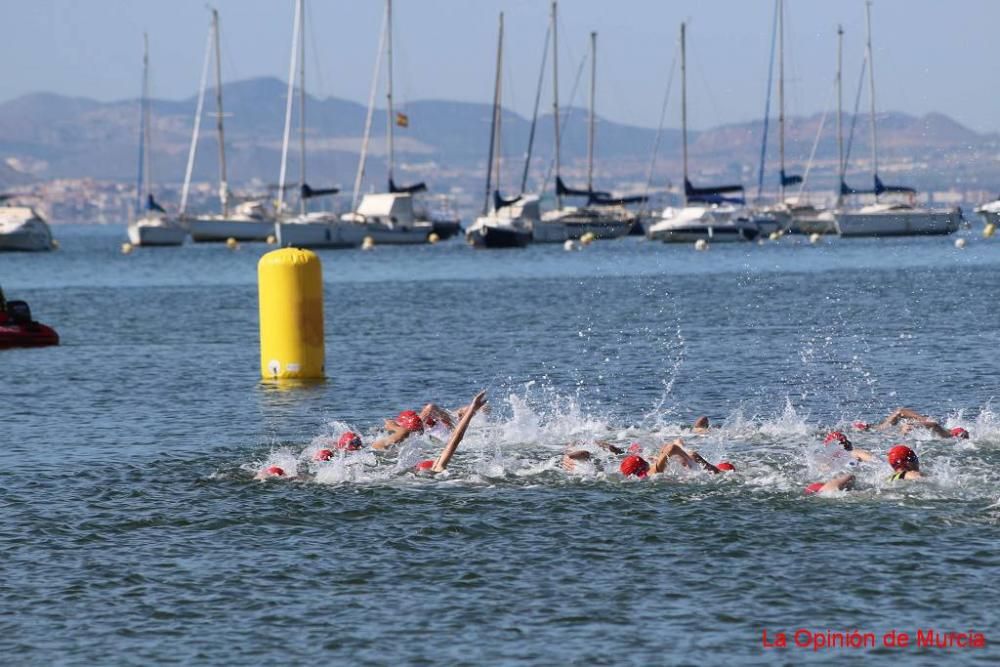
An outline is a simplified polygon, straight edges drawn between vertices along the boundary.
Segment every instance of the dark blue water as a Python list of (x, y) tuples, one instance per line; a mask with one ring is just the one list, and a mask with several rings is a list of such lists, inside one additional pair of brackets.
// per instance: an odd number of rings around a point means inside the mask
[[(256, 262), (268, 248), (203, 246), (118, 252), (124, 229), (59, 226), (62, 248), (53, 254), (0, 256), (0, 285), (62, 334), (58, 349), (0, 351), (4, 456), (0, 474), (0, 648), (9, 664), (533, 663), (538, 664), (799, 664), (804, 662), (982, 664), (997, 662), (1000, 419), (991, 403), (998, 388), (1000, 242), (971, 237), (962, 251), (949, 239), (826, 241), (815, 248), (802, 240), (695, 250), (633, 240), (598, 243), (576, 253), (549, 246), (509, 252), (476, 252), (452, 241), (432, 247), (323, 252), (328, 381), (295, 389), (265, 385), (258, 380)], [(446, 476), (414, 476), (408, 466), (435, 454), (441, 444), (423, 437), (388, 455), (359, 452), (317, 466), (309, 454), (350, 427), (370, 439), (386, 417), (431, 401), (458, 407), (482, 387), (488, 389), (492, 411), (476, 419)], [(686, 440), (711, 460), (730, 459), (738, 471), (720, 478), (673, 468), (659, 480), (623, 481), (611, 456), (567, 474), (559, 464), (566, 442), (639, 441), (648, 455), (701, 413), (723, 427)], [(969, 442), (935, 440), (927, 434), (850, 433), (880, 461), (857, 468), (858, 491), (806, 498), (801, 488), (832, 472), (822, 435), (857, 419), (875, 421), (902, 404), (972, 431)], [(986, 649), (763, 649), (761, 633), (820, 631), (978, 631), (988, 639)], [(927, 481), (892, 485), (884, 452), (897, 441), (917, 449)], [(257, 470), (272, 463), (284, 466), (292, 479), (256, 482)]]

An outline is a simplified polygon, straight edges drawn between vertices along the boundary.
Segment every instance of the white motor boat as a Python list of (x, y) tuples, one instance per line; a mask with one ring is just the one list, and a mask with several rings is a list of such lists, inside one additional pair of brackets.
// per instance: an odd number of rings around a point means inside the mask
[(908, 204), (879, 202), (862, 207), (858, 210), (846, 211), (835, 214), (837, 232), (844, 237), (875, 237), (929, 235), (944, 235), (953, 233), (958, 229), (962, 220), (961, 211), (957, 209), (929, 209), (917, 207)]
[(430, 234), (434, 232), (433, 222), (417, 220), (414, 214), (412, 193), (404, 192), (392, 193), (378, 193), (364, 195), (356, 211), (342, 215), (340, 220), (358, 225), (363, 231), (362, 237), (368, 236), (377, 244), (419, 244), (426, 243)]
[(494, 195), (495, 206), (487, 215), (479, 216), (466, 231), (466, 239), (469, 244), (478, 248), (523, 248), (533, 241), (534, 231), (539, 220), (539, 197), (532, 195), (524, 195), (512, 201), (505, 201), (497, 195)]
[(317, 248), (358, 248), (367, 234), (363, 225), (343, 220), (334, 214), (323, 212), (312, 212), (304, 215), (274, 223), (273, 230), (279, 246), (284, 247)]
[(187, 231), (175, 221), (169, 218), (164, 212), (150, 211), (139, 219), (130, 224), (127, 231), (130, 243), (137, 246), (178, 246), (183, 244)]
[(53, 249), (53, 239), (49, 226), (42, 216), (31, 207), (25, 206), (0, 206), (0, 251), (45, 251)]
[(211, 215), (191, 217), (185, 220), (193, 242), (226, 242), (230, 237), (240, 241), (264, 241), (275, 232), (275, 219), (263, 202), (256, 200), (241, 203), (228, 215)]
[(664, 210), (660, 221), (650, 226), (647, 232), (647, 239), (668, 242), (688, 243), (703, 240), (713, 243), (723, 242), (752, 241), (759, 237), (760, 231), (756, 224), (747, 218), (739, 215), (741, 209), (729, 204), (690, 205), (679, 208), (669, 207)]

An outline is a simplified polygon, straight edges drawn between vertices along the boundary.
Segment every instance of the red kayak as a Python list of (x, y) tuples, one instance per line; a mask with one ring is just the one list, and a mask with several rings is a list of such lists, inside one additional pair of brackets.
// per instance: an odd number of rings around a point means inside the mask
[(5, 310), (0, 312), (0, 349), (19, 347), (32, 347), (58, 345), (59, 339), (57, 332), (48, 326), (32, 320), (29, 307), (25, 301), (7, 301)]

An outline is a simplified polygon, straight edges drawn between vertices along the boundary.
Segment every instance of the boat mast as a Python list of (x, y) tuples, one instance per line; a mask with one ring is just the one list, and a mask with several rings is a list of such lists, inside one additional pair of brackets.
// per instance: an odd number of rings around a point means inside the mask
[(387, 139), (388, 161), (388, 176), (390, 184), (393, 182), (394, 160), (394, 125), (395, 121), (393, 105), (393, 74), (392, 51), (392, 0), (386, 0), (387, 72)]
[(842, 204), (843, 199), (842, 186), (845, 176), (844, 151), (842, 125), (842, 56), (843, 30), (842, 25), (838, 24), (837, 33), (838, 37), (836, 82), (837, 86), (837, 130), (838, 152), (838, 171), (839, 181), (837, 185), (837, 189), (836, 206), (839, 208)]
[(496, 95), (495, 104), (495, 132), (496, 134), (494, 155), (495, 159), (495, 175), (496, 189), (499, 193), (501, 187), (502, 147), (501, 139), (502, 135), (501, 131), (502, 123), (502, 52), (504, 27), (503, 14), (501, 11), (500, 16), (497, 59)]
[(686, 65), (686, 25), (682, 21), (680, 32), (681, 60), (681, 80), (682, 88), (681, 105), (682, 137), (683, 167), (684, 191), (684, 206), (687, 206), (688, 161), (687, 118)]
[[(499, 22), (496, 69), (489, 149), (489, 154), (487, 164), (487, 172), (484, 203), (482, 214), (487, 215), (489, 211), (492, 186), (495, 153), (499, 153), (497, 146), (499, 142), (499, 117), (498, 108), (500, 104), (501, 96), (502, 61), (503, 19), (503, 11), (499, 16)], [(497, 190), (499, 190), (499, 175), (497, 175)], [(499, 157), (495, 168), (499, 171)]]
[(589, 192), (593, 190), (594, 135), (595, 125), (595, 105), (596, 83), (596, 45), (597, 33), (593, 30), (590, 34), (591, 40), (591, 71), (590, 102), (588, 136), (588, 165), (587, 188)]
[[(876, 109), (873, 52), (872, 48), (871, 27), (871, 0), (866, 0), (866, 7), (867, 41), (867, 52), (869, 68), (870, 100), (871, 149), (871, 154), (873, 177), (873, 181), (877, 181), (878, 177), (877, 145)], [(873, 185), (873, 190), (876, 203), (879, 194), (877, 185)]]
[(520, 190), (520, 194), (524, 193), (526, 189), (526, 185), (529, 172), (537, 123), (541, 92), (544, 80), (544, 75), (548, 50), (548, 44), (551, 32), (551, 27), (547, 30), (544, 43), (542, 63), (540, 68), (535, 100), (534, 104), (532, 122), (530, 129), (524, 167), (522, 175)]
[(148, 124), (148, 34), (144, 32), (143, 37), (144, 47), (142, 88), (140, 106), (140, 140), (137, 185), (136, 214), (140, 214), (143, 207), (143, 198), (144, 190), (148, 189), (148, 153), (147, 146), (149, 137)]
[(306, 184), (306, 145), (305, 141), (306, 125), (306, 92), (305, 61), (306, 57), (304, 23), (305, 25), (305, 11), (304, 0), (301, 0), (303, 4), (299, 19), (300, 45), (300, 132), (300, 213), (306, 214), (306, 199), (302, 194)]
[(228, 216), (228, 189), (225, 153), (222, 88), (221, 69), (220, 41), (218, 11), (212, 8), (212, 29), (214, 41), (215, 64), (216, 100), (217, 130), (219, 155), (219, 194), (222, 214), (224, 218)]
[(358, 168), (354, 184), (351, 209), (353, 211), (357, 209), (360, 192), (364, 176), (373, 119), (375, 101), (379, 76), (381, 69), (381, 60), (386, 37), (387, 17), (387, 12), (382, 15), (383, 19), (372, 78), (364, 132)]
[[(558, 180), (560, 173), (560, 126), (558, 92), (558, 51), (557, 28), (557, 0), (552, 0), (551, 7), (552, 39), (553, 46), (552, 50), (553, 56), (553, 108), (554, 130), (555, 156), (555, 173)], [(557, 209), (562, 209), (562, 198), (557, 185), (556, 192), (556, 203)]]
[(279, 178), (277, 213), (282, 213), (284, 209), (284, 200), (286, 184), (287, 160), (291, 121), (292, 107), (294, 96), (294, 84), (300, 22), (300, 16), (304, 0), (300, 0), (295, 5), (295, 15), (293, 21), (293, 34), (286, 100), (285, 122), (283, 132), (282, 155)]
[(785, 200), (785, 111), (784, 78), (784, 0), (778, 0), (779, 6), (779, 13), (778, 17), (779, 25), (778, 37), (779, 45), (779, 79), (778, 83), (779, 99), (779, 160), (780, 172), (779, 199), (782, 204)]
[(208, 35), (203, 63), (202, 71), (191, 142), (182, 190), (179, 215), (182, 219), (186, 214), (187, 204), (200, 131), (201, 118), (203, 113), (204, 100), (207, 83), (208, 69), (212, 51), (213, 38), (215, 33), (214, 24), (210, 28)]

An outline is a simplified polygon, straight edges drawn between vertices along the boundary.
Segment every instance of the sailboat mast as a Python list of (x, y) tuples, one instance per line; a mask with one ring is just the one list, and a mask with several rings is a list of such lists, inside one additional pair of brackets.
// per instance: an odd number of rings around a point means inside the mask
[(780, 202), (784, 202), (785, 198), (785, 107), (784, 74), (784, 0), (778, 0), (779, 4), (779, 80), (778, 84), (779, 96), (779, 159), (780, 175), (779, 186)]
[(145, 144), (144, 155), (144, 190), (147, 195), (151, 195), (151, 185), (152, 181), (151, 170), (151, 102), (149, 96), (148, 67), (148, 34), (144, 32), (144, 80), (143, 87), (144, 109), (144, 140)]
[(302, 214), (306, 214), (306, 198), (302, 196), (306, 183), (306, 145), (305, 141), (306, 127), (306, 88), (305, 65), (306, 56), (305, 43), (305, 11), (304, 0), (300, 0), (302, 6), (299, 16), (300, 50), (300, 83), (299, 88), (300, 96), (300, 210)]
[[(866, 5), (867, 45), (866, 49), (868, 58), (869, 72), (870, 96), (871, 153), (873, 176), (873, 181), (878, 179), (877, 142), (876, 109), (875, 91), (874, 68), (871, 32), (871, 0), (867, 0)], [(873, 186), (875, 200), (878, 200), (877, 186)]]
[(386, 0), (387, 42), (387, 139), (388, 161), (388, 177), (391, 184), (393, 182), (394, 160), (394, 125), (395, 119), (393, 105), (393, 73), (392, 50), (392, 0)]
[(688, 161), (687, 112), (686, 60), (686, 25), (682, 22), (680, 32), (681, 60), (681, 85), (682, 91), (681, 104), (683, 169), (684, 189), (684, 206), (687, 206)]
[(496, 95), (494, 112), (495, 116), (495, 131), (496, 135), (494, 156), (495, 160), (495, 177), (496, 189), (499, 193), (501, 187), (502, 149), (502, 144), (501, 140), (502, 134), (501, 130), (502, 126), (502, 54), (504, 25), (503, 14), (501, 11), (500, 16), (497, 61)]
[(136, 202), (135, 211), (137, 215), (142, 211), (143, 191), (145, 187), (147, 131), (146, 132), (147, 116), (146, 109), (148, 81), (148, 36), (145, 32), (143, 36), (144, 42), (143, 71), (140, 105), (139, 149), (138, 170), (136, 185)]
[(181, 197), (179, 215), (182, 219), (186, 214), (189, 194), (200, 129), (201, 119), (203, 112), (209, 65), (212, 52), (212, 47), (215, 31), (213, 22), (208, 35), (203, 63), (193, 129)]
[(216, 101), (217, 131), (219, 156), (219, 194), (222, 216), (228, 218), (228, 187), (225, 154), (224, 125), (224, 117), (222, 91), (220, 41), (218, 10), (212, 9), (212, 28), (214, 43), (215, 65)]
[(371, 132), (379, 75), (381, 71), (381, 62), (386, 36), (387, 21), (388, 15), (384, 13), (371, 84), (360, 157), (353, 189), (351, 211), (356, 210), (366, 167), (366, 163)]
[(283, 133), (282, 154), (280, 166), (277, 208), (277, 213), (282, 213), (284, 209), (284, 201), (286, 185), (287, 161), (290, 133), (292, 108), (294, 96), (294, 89), (296, 62), (298, 51), (298, 43), (300, 23), (300, 17), (303, 1), (301, 0), (295, 4), (295, 15), (293, 21), (293, 34), (286, 100), (285, 121)]
[(551, 32), (551, 27), (548, 28), (544, 42), (542, 63), (540, 68), (531, 124), (520, 188), (520, 194), (525, 193), (530, 166), (537, 123), (541, 92), (544, 80), (544, 75), (548, 50), (548, 44)]
[(588, 167), (587, 186), (589, 192), (593, 190), (594, 139), (595, 121), (596, 70), (596, 45), (597, 33), (593, 31), (590, 33), (591, 41), (591, 74), (590, 97), (589, 122), (588, 133)]
[[(552, 0), (551, 7), (553, 70), (553, 110), (555, 154), (555, 173), (558, 180), (560, 175), (561, 167), (560, 155), (561, 151), (560, 142), (560, 126), (558, 92), (558, 50), (557, 27), (557, 0)], [(557, 209), (562, 209), (562, 198), (557, 186), (556, 193), (556, 201)]]
[(842, 187), (845, 177), (844, 150), (842, 124), (842, 52), (843, 36), (844, 32), (842, 26), (838, 24), (837, 73), (836, 77), (837, 91), (837, 131), (838, 153), (838, 171), (839, 181), (837, 185), (836, 207), (841, 207), (843, 197)]
[[(502, 67), (503, 12), (499, 16), (499, 23), (496, 68), (490, 139), (484, 202), (482, 214), (487, 215), (489, 211), (492, 185), (494, 162), (494, 155), (497, 151), (498, 137), (498, 108), (500, 104)], [(499, 179), (498, 177), (497, 189), (499, 189)], [(499, 169), (499, 162), (496, 168)]]

